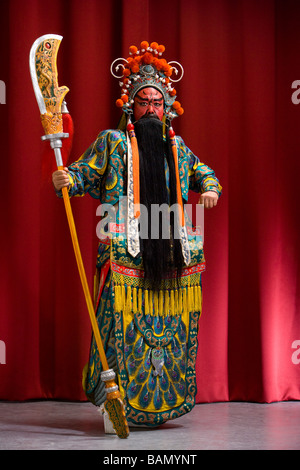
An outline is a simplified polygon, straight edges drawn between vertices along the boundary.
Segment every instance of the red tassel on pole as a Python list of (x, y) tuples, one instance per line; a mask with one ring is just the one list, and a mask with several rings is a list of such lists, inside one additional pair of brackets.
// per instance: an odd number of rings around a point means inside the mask
[[(63, 129), (64, 133), (68, 133), (70, 137), (62, 139), (62, 149), (61, 147), (62, 158), (64, 166), (68, 166), (72, 147), (74, 131), (74, 127), (72, 118), (69, 113), (62, 113), (63, 125)], [(53, 150), (48, 146), (44, 146), (42, 157), (42, 181), (51, 181), (51, 174), (58, 169), (53, 158)]]
[(69, 160), (72, 148), (74, 131), (74, 126), (72, 118), (70, 114), (68, 113), (64, 113), (62, 114), (63, 122), (63, 129), (64, 133), (68, 133), (69, 134), (69, 138), (63, 139), (62, 152), (62, 156), (64, 164), (67, 166), (71, 163)]

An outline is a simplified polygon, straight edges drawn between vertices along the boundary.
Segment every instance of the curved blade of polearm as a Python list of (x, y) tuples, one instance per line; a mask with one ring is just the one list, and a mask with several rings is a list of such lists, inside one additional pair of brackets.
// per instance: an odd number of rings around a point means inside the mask
[(42, 122), (46, 135), (51, 134), (63, 133), (61, 109), (64, 99), (69, 90), (66, 86), (59, 87), (57, 76), (57, 55), (62, 38), (62, 36), (53, 34), (48, 34), (42, 36), (35, 41), (31, 47), (29, 59), (30, 71), (34, 91), (40, 111)]

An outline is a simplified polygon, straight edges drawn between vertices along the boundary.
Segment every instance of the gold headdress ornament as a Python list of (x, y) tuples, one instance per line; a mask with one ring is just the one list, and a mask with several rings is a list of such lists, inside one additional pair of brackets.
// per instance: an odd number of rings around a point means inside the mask
[[(127, 130), (128, 134), (128, 225), (129, 229), (128, 240), (128, 250), (135, 257), (139, 252), (139, 242), (137, 234), (138, 230), (138, 219), (140, 215), (139, 157), (137, 141), (133, 125), (130, 118), (133, 113), (134, 97), (141, 88), (151, 87), (160, 91), (164, 99), (164, 118), (171, 122), (173, 118), (182, 115), (184, 111), (180, 102), (176, 100), (176, 91), (172, 84), (180, 81), (185, 73), (181, 64), (175, 61), (167, 62), (162, 56), (166, 47), (153, 42), (142, 41), (139, 48), (133, 45), (129, 47), (129, 55), (128, 59), (120, 58), (113, 61), (110, 69), (113, 76), (118, 79), (121, 90), (121, 98), (116, 100), (116, 104), (128, 117)], [(176, 178), (177, 201), (179, 206), (179, 222), (184, 232), (184, 212), (178, 166), (178, 159), (175, 132), (170, 125), (169, 134), (175, 166)], [(184, 258), (188, 262), (189, 254)]]

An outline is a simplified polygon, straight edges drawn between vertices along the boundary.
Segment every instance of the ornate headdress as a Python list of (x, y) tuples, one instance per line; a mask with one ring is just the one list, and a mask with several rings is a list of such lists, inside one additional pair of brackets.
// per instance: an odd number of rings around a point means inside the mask
[(129, 115), (133, 113), (133, 104), (136, 93), (143, 88), (147, 87), (151, 87), (155, 88), (162, 93), (164, 100), (164, 110), (166, 117), (170, 120), (177, 116), (182, 115), (184, 111), (179, 101), (176, 101), (176, 91), (172, 84), (178, 82), (182, 79), (184, 72), (183, 67), (177, 61), (172, 61), (168, 63), (165, 59), (161, 57), (165, 50), (164, 46), (154, 42), (150, 44), (146, 41), (142, 41), (140, 45), (140, 50), (135, 46), (130, 46), (129, 51), (129, 56), (127, 59), (121, 58), (116, 59), (111, 65), (111, 72), (114, 77), (120, 79), (119, 83), (121, 87), (121, 97), (116, 101), (116, 105), (124, 110), (124, 112)]
[[(180, 102), (176, 100), (176, 91), (172, 85), (182, 79), (184, 72), (183, 67), (176, 61), (168, 62), (161, 57), (165, 50), (164, 46), (154, 42), (150, 44), (146, 41), (141, 41), (140, 50), (135, 46), (130, 46), (128, 59), (120, 58), (113, 61), (110, 69), (113, 76), (119, 79), (121, 90), (121, 98), (117, 99), (116, 104), (128, 116), (127, 131), (127, 141), (128, 145), (127, 166), (128, 173), (127, 184), (128, 212), (127, 216), (128, 240), (128, 250), (135, 257), (140, 251), (138, 231), (138, 219), (140, 215), (139, 159), (138, 147), (133, 124), (130, 118), (133, 113), (134, 98), (138, 91), (147, 87), (155, 88), (162, 93), (164, 100), (164, 115), (170, 121), (184, 112)], [(184, 219), (184, 214), (178, 166), (178, 160), (175, 133), (170, 125), (169, 134), (175, 166), (177, 199), (180, 208), (179, 215), (179, 220), (181, 228), (181, 241), (183, 254), (186, 264), (189, 264), (190, 256)]]

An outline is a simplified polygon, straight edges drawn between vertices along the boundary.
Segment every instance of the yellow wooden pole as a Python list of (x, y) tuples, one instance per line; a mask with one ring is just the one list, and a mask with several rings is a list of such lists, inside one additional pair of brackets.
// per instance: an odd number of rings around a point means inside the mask
[[(96, 318), (93, 304), (90, 293), (85, 271), (82, 258), (80, 249), (76, 230), (69, 196), (67, 187), (63, 187), (62, 190), (63, 198), (67, 217), (74, 250), (81, 282), (83, 289), (90, 318), (94, 335), (98, 349), (102, 366), (104, 370), (108, 370), (109, 368), (103, 346)], [(59, 167), (58, 169), (63, 169)]]
[[(69, 227), (74, 250), (75, 256), (82, 285), (90, 318), (93, 331), (104, 373), (109, 372), (106, 376), (105, 383), (107, 394), (107, 399), (104, 405), (109, 415), (117, 434), (121, 438), (127, 438), (129, 434), (129, 430), (125, 415), (124, 406), (121, 399), (121, 395), (117, 386), (114, 380), (114, 373), (111, 375), (107, 360), (100, 334), (96, 318), (93, 304), (89, 289), (80, 249), (71, 205), (67, 187), (62, 187), (62, 193)], [(63, 166), (58, 166), (58, 170), (63, 170)]]

